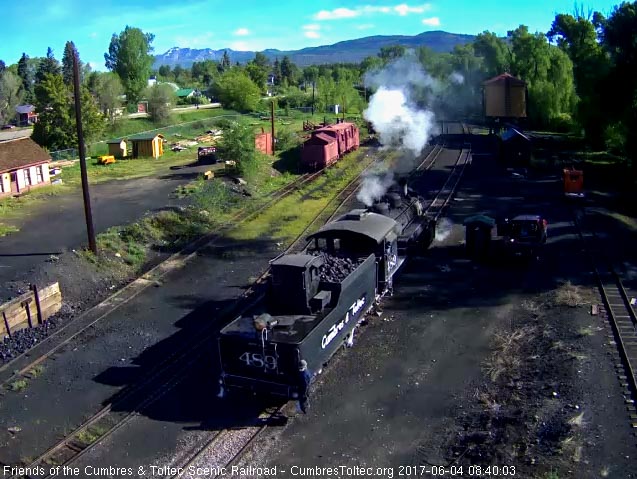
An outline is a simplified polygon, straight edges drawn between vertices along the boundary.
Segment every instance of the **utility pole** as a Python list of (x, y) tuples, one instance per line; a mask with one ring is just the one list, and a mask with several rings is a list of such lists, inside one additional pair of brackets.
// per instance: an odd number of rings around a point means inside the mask
[(87, 171), (85, 153), (85, 148), (82, 125), (81, 114), (81, 96), (79, 76), (78, 56), (76, 51), (74, 51), (73, 60), (73, 70), (74, 92), (76, 120), (76, 124), (78, 140), (78, 146), (80, 161), (81, 177), (83, 196), (85, 215), (89, 247), (93, 254), (98, 255), (97, 247), (92, 217)]
[(312, 110), (312, 116), (314, 115), (315, 107), (315, 81), (313, 81), (312, 84), (313, 88), (312, 93), (312, 107), (311, 112)]
[(342, 101), (343, 105), (342, 112), (342, 120), (344, 123), (345, 119), (345, 97), (343, 94)]
[(272, 149), (272, 153), (274, 156), (275, 148), (275, 126), (274, 105), (274, 100), (272, 100), (271, 103), (271, 133)]

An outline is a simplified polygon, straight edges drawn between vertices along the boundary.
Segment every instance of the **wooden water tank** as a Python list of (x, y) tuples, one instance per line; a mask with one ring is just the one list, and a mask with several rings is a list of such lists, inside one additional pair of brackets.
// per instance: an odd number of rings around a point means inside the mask
[(487, 117), (498, 118), (527, 118), (527, 87), (524, 81), (514, 77), (508, 73), (504, 73), (483, 83), (483, 95), (484, 115)]

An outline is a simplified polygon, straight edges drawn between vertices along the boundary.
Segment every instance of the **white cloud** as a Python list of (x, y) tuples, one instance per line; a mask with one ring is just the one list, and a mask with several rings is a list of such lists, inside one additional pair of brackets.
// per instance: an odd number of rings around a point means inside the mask
[(312, 39), (317, 39), (321, 37), (321, 36), (317, 31), (311, 30), (309, 30), (304, 32), (305, 37)]
[(318, 24), (309, 24), (302, 26), (303, 30), (312, 31), (317, 31), (321, 29), (321, 26)]
[(238, 29), (234, 31), (234, 35), (237, 36), (246, 36), (250, 34), (250, 31), (246, 28), (238, 28)]
[(429, 18), (424, 18), (422, 21), (423, 24), (429, 26), (440, 26), (441, 23), (439, 18), (437, 17), (431, 17)]
[(393, 10), (401, 16), (405, 16), (412, 13), (416, 13), (420, 14), (423, 13), (431, 8), (431, 5), (427, 4), (412, 7), (405, 4), (401, 4), (393, 7)]
[(316, 20), (332, 20), (358, 17), (362, 15), (385, 14), (396, 14), (403, 16), (416, 13), (421, 14), (431, 9), (431, 4), (424, 4), (412, 6), (403, 3), (392, 6), (384, 6), (366, 5), (352, 9), (348, 8), (339, 8), (332, 10), (321, 10), (312, 17)]
[(374, 28), (375, 25), (371, 24), (361, 24), (363, 25), (359, 25), (355, 28), (358, 30), (367, 30), (373, 28)]
[(91, 37), (89, 38), (95, 38), (99, 35), (98, 34), (97, 32), (91, 32), (89, 36)]
[(356, 11), (351, 9), (345, 8), (338, 8), (331, 11), (325, 10), (320, 11), (313, 16), (317, 20), (330, 20), (355, 17), (360, 15), (360, 11)]

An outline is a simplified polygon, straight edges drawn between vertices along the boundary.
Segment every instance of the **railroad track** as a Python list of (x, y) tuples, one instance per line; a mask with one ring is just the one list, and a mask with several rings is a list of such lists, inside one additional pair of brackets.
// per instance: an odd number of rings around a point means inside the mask
[(424, 213), (435, 221), (441, 217), (446, 207), (453, 196), (461, 180), (467, 165), (471, 162), (471, 148), (469, 146), (462, 149), (459, 154), (452, 171), (443, 185), (425, 209)]
[[(81, 458), (94, 447), (140, 414), (182, 381), (194, 364), (201, 360), (208, 351), (211, 339), (219, 325), (211, 322), (185, 341), (182, 347), (159, 364), (142, 382), (128, 388), (115, 396), (111, 402), (34, 460), (26, 468), (33, 470), (43, 466), (47, 470), (52, 465), (64, 466)], [(257, 279), (244, 295), (236, 301), (238, 305), (230, 307), (219, 313), (219, 317), (236, 316), (242, 314), (263, 299), (264, 294), (258, 288), (264, 284), (268, 274), (267, 269)], [(259, 212), (323, 174), (324, 169), (313, 173), (301, 176), (298, 180), (282, 188), (257, 211)], [(209, 439), (210, 443), (206, 450), (231, 432), (227, 430), (223, 430)], [(300, 241), (305, 233), (304, 230), (286, 250), (284, 254), (290, 252), (291, 248)], [(348, 186), (355, 182), (377, 159), (372, 159), (363, 170)], [(241, 216), (241, 223), (246, 221), (256, 212), (252, 211), (246, 216)], [(16, 479), (20, 477), (31, 479), (30, 476), (10, 476)], [(56, 477), (51, 474), (44, 477)], [(74, 336), (65, 341), (70, 341)]]
[[(215, 433), (203, 444), (202, 448), (183, 464), (177, 468), (178, 472), (170, 477), (170, 479), (189, 477), (188, 472), (190, 468), (207, 467), (223, 472), (213, 477), (221, 477), (231, 472), (234, 465), (238, 464), (243, 455), (260, 436), (264, 433), (268, 426), (268, 420), (280, 414), (287, 403), (269, 411), (265, 411), (260, 415), (259, 420), (263, 421), (263, 425), (245, 428), (238, 431), (224, 430)], [(302, 241), (307, 233), (318, 224), (324, 224), (332, 220), (338, 213), (341, 207), (357, 192), (365, 172), (373, 164), (369, 164), (359, 175), (348, 183), (316, 216), (291, 244), (285, 253), (300, 251), (303, 247)], [(426, 156), (418, 166), (417, 170), (430, 169), (444, 148), (438, 144)], [(224, 452), (221, 457), (217, 456), (213, 459), (206, 456), (209, 452), (220, 444), (224, 444)], [(228, 454), (230, 450), (235, 451), (234, 454)], [(240, 437), (232, 436), (237, 433)], [(386, 157), (376, 161), (383, 161)], [(227, 444), (233, 444), (229, 448)], [(327, 214), (328, 210), (333, 212)], [(337, 202), (336, 207), (332, 206)]]
[[(269, 194), (265, 202), (247, 206), (241, 209), (226, 223), (222, 225), (212, 233), (196, 240), (187, 245), (179, 252), (169, 258), (166, 262), (174, 261), (179, 256), (185, 263), (197, 255), (197, 249), (205, 245), (213, 244), (223, 238), (224, 234), (236, 227), (254, 218), (277, 202), (301, 188), (305, 185), (315, 180), (324, 173), (325, 169), (315, 172), (302, 175), (290, 183)], [(58, 341), (66, 332), (69, 327), (74, 325), (74, 321), (69, 322), (44, 339), (38, 344), (45, 344), (50, 343), (51, 347), (44, 352), (36, 356), (30, 361), (19, 369), (15, 370), (13, 374), (0, 382), (0, 388), (21, 377), (29, 378), (29, 373), (35, 367), (53, 356), (77, 337), (95, 325), (108, 314), (111, 310), (101, 315), (95, 320), (85, 325), (67, 337)], [(151, 275), (156, 282), (167, 273), (160, 270), (162, 263), (144, 275), (144, 277)], [(8, 370), (17, 360), (28, 357), (30, 351), (28, 350), (1, 366), (0, 371)], [(123, 304), (134, 297), (134, 295), (123, 301), (118, 302), (118, 307)], [(155, 270), (159, 271), (157, 275), (152, 275)]]
[[(266, 411), (259, 417), (264, 423), (260, 426), (253, 426), (237, 431), (224, 430), (216, 433), (206, 441), (202, 448), (178, 468), (178, 472), (170, 477), (170, 479), (196, 479), (189, 474), (190, 468), (209, 467), (220, 472), (212, 477), (218, 478), (227, 476), (232, 474), (232, 467), (240, 463), (244, 455), (268, 427), (268, 420), (280, 414), (287, 403), (270, 411)], [(365, 169), (354, 179), (331, 201), (318, 214), (314, 221), (308, 225), (291, 246), (291, 250), (298, 248), (300, 241), (310, 229), (314, 225), (318, 222), (318, 218), (325, 218), (325, 213), (333, 202), (338, 201), (337, 205), (324, 222), (329, 222), (336, 216), (340, 209), (357, 191)], [(444, 149), (444, 145), (436, 145), (426, 156), (410, 176), (418, 172), (430, 169)], [(211, 458), (206, 456), (212, 449), (224, 443), (224, 451), (222, 455)], [(469, 155), (465, 155), (465, 161), (462, 165), (463, 172)], [(232, 437), (233, 432), (239, 434), (241, 438)], [(455, 176), (456, 167), (449, 177)], [(454, 191), (459, 181), (454, 181)], [(456, 163), (456, 165), (462, 156), (462, 151)], [(229, 454), (229, 450), (237, 452)], [(226, 444), (232, 444), (228, 448)]]
[(581, 220), (586, 214), (585, 209), (574, 210), (575, 225), (590, 260), (598, 285), (604, 308), (600, 310), (600, 314), (606, 317), (612, 331), (611, 342), (615, 344), (618, 354), (615, 358), (615, 366), (627, 407), (632, 428), (637, 428), (637, 378), (635, 374), (637, 370), (637, 315), (634, 307), (631, 303), (631, 298), (612, 262), (605, 253), (606, 249), (594, 231), (586, 231)]

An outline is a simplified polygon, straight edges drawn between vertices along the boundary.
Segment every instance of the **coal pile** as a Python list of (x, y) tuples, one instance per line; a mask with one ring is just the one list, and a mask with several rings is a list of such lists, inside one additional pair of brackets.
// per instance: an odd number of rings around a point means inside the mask
[(4, 339), (0, 340), (0, 365), (9, 361), (27, 351), (41, 342), (47, 337), (55, 332), (69, 320), (75, 316), (76, 312), (75, 308), (64, 302), (60, 311), (48, 319), (44, 324), (36, 325), (32, 328), (26, 328), (13, 332), (11, 337), (6, 336)]
[(353, 260), (350, 258), (343, 258), (326, 254), (327, 253), (320, 253), (316, 255), (321, 257), (324, 263), (319, 272), (320, 280), (333, 283), (337, 283), (342, 281), (358, 267), (363, 262), (358, 260)]
[(52, 318), (44, 324), (36, 327), (22, 329), (17, 331), (10, 337), (5, 337), (0, 343), (0, 363), (6, 362), (21, 354), (36, 345), (57, 329), (57, 324), (56, 319)]

